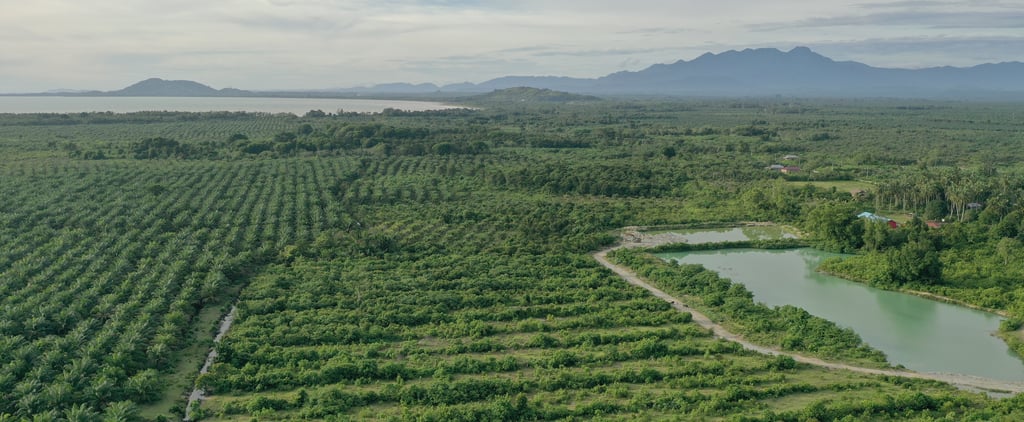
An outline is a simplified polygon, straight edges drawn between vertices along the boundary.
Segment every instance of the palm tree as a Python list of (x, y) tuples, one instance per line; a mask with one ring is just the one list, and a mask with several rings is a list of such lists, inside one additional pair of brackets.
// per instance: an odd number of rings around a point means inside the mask
[(70, 407), (64, 413), (65, 419), (69, 422), (95, 422), (99, 420), (98, 414), (90, 407), (84, 404), (78, 404)]
[(119, 402), (114, 402), (107, 406), (102, 417), (103, 422), (126, 422), (133, 421), (138, 419), (138, 408), (135, 403), (128, 401), (121, 401)]

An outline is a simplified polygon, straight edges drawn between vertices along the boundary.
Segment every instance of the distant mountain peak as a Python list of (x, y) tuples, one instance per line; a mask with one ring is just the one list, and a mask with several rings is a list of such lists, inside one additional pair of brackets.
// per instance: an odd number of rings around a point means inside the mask
[(780, 61), (790, 59), (802, 59), (831, 60), (805, 47), (796, 47), (786, 52), (782, 51), (776, 48), (748, 48), (741, 50), (729, 50), (716, 54), (711, 52), (707, 52), (688, 62), (684, 60), (680, 60), (668, 66), (682, 65), (687, 63), (704, 64), (709, 64), (719, 62), (752, 61)]
[[(698, 61), (711, 59), (717, 56), (715, 54), (711, 52), (706, 52), (691, 61)], [(687, 62), (684, 60), (679, 60), (674, 63), (674, 64), (683, 63)]]
[(231, 88), (218, 90), (211, 87), (194, 81), (184, 80), (166, 80), (154, 77), (143, 80), (120, 90), (114, 91), (110, 91), (104, 94), (119, 96), (166, 96), (189, 97), (226, 96), (243, 96), (249, 94), (249, 92)]
[(820, 55), (814, 52), (809, 48), (804, 46), (798, 46), (791, 49), (787, 54), (806, 55), (811, 55), (818, 56)]

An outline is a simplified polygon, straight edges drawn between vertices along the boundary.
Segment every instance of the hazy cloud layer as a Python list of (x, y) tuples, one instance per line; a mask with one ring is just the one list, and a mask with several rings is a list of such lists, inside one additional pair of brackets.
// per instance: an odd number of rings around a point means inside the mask
[(401, 81), (447, 83), (484, 80), (505, 75), (554, 75), (594, 77), (625, 69), (631, 70), (734, 48), (807, 46), (838, 59), (884, 66), (919, 67), (1024, 60), (1024, 0), (914, 1), (772, 1), (559, 0), (173, 0), (163, 1), (119, 0), (0, 0), (0, 92), (25, 92), (59, 88), (116, 89), (145, 78), (192, 79), (220, 88), (275, 89), (341, 87)]

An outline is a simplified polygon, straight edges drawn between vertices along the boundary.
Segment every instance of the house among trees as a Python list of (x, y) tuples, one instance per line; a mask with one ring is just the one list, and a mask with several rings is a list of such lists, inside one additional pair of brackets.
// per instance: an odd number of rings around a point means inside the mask
[(978, 210), (984, 207), (981, 203), (973, 202), (972, 203), (968, 203), (966, 206), (968, 210)]
[(878, 221), (885, 222), (890, 228), (895, 229), (899, 227), (899, 224), (895, 221), (886, 217), (880, 216), (870, 212), (863, 212), (857, 215), (858, 218), (863, 218), (867, 219), (871, 221)]
[(945, 223), (941, 221), (933, 220), (929, 220), (925, 222), (928, 228), (937, 229), (944, 225)]
[(779, 164), (773, 164), (765, 168), (768, 170), (779, 172), (786, 174), (793, 174), (798, 172), (802, 169), (796, 166), (786, 166)]
[(854, 189), (850, 191), (851, 196), (855, 197), (856, 198), (866, 197), (867, 195), (867, 191), (862, 189)]
[(799, 158), (799, 156), (795, 155), (785, 155), (783, 158), (783, 160), (789, 161), (794, 160), (798, 160)]

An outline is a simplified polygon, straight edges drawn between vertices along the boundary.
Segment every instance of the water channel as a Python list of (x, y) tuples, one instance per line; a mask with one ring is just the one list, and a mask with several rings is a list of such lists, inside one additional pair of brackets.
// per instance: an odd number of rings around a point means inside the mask
[[(1024, 381), (1024, 362), (1013, 354), (1002, 340), (992, 335), (998, 328), (1001, 318), (993, 314), (901, 293), (882, 290), (814, 271), (821, 261), (833, 254), (808, 248), (790, 250), (735, 249), (657, 254), (660, 258), (688, 264), (699, 264), (747, 287), (754, 295), (754, 300), (770, 306), (792, 305), (800, 307), (815, 315), (853, 329), (870, 345), (884, 352), (892, 363), (920, 372), (953, 373), (1009, 381)], [(688, 243), (721, 242), (722, 231), (678, 232)]]

